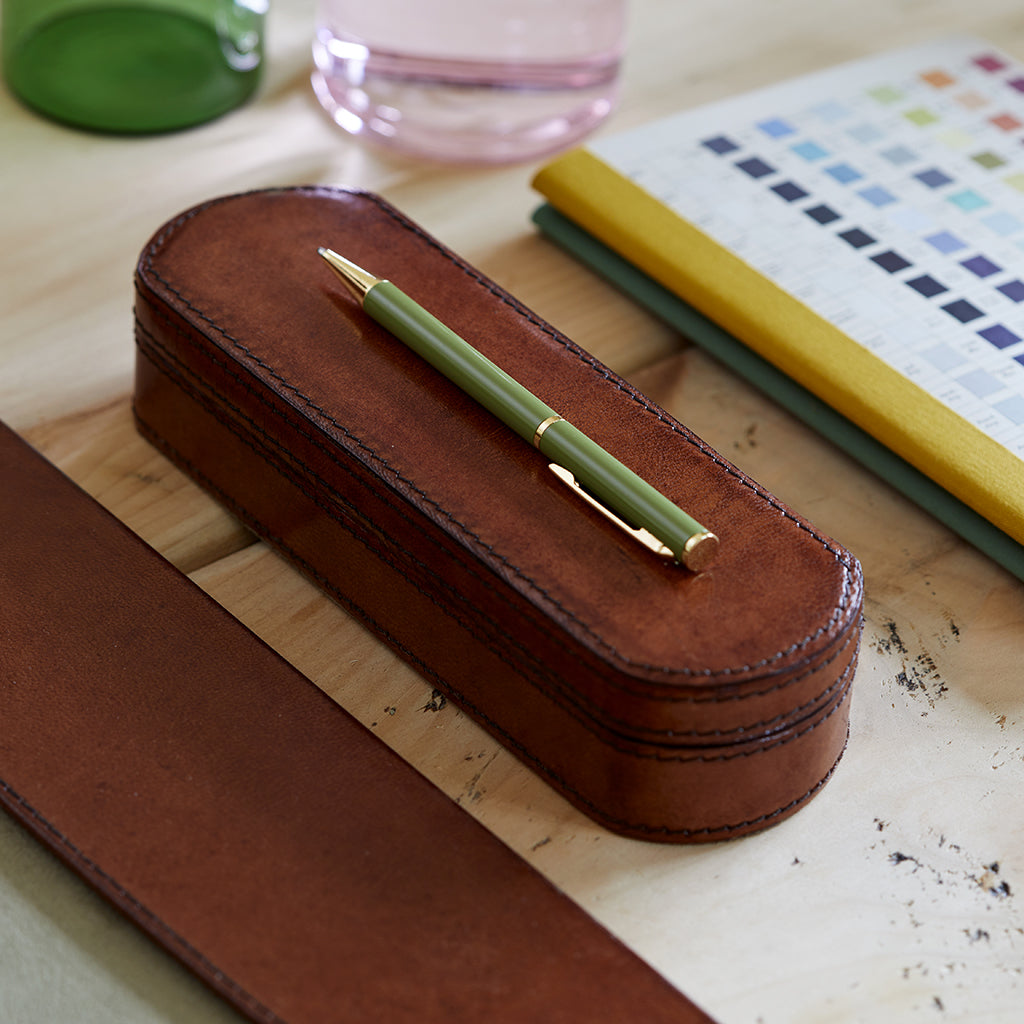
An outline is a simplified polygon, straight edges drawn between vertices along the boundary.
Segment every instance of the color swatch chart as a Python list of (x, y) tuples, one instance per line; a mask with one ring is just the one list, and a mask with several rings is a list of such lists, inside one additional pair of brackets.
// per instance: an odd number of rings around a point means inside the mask
[(606, 162), (1019, 457), (1024, 457), (1024, 66), (981, 40), (950, 39), (845, 65), (661, 121), (656, 126), (599, 141), (589, 147)]

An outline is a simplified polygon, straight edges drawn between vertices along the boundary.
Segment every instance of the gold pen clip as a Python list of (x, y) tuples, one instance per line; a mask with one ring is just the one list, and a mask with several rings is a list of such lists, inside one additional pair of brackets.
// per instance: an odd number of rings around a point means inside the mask
[(549, 469), (580, 497), (635, 540), (656, 554), (664, 558), (676, 559), (673, 551), (649, 531), (641, 527), (632, 527), (611, 511), (601, 502), (580, 486), (571, 472), (555, 463), (549, 463)]

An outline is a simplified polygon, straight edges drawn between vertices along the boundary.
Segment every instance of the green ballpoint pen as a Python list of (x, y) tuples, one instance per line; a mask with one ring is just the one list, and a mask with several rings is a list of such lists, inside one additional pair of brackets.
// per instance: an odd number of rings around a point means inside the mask
[(320, 247), (318, 251), (357, 299), (366, 313), (553, 462), (551, 468), (585, 499), (651, 549), (698, 572), (708, 568), (718, 552), (718, 538), (581, 431), (558, 415), (546, 404), (389, 281), (380, 279), (330, 249)]

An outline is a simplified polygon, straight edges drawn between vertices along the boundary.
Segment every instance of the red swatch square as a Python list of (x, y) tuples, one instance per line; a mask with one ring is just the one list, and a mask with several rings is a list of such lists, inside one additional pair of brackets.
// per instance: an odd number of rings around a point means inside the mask
[(997, 127), (1005, 131), (1013, 131), (1021, 127), (1024, 123), (1012, 114), (1005, 113), (991, 117), (990, 121)]

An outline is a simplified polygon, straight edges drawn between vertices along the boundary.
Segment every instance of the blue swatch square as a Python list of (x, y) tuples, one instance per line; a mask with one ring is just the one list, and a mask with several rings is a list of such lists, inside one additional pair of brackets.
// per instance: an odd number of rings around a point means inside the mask
[(892, 223), (902, 229), (913, 234), (920, 234), (934, 229), (936, 225), (933, 219), (921, 211), (913, 207), (897, 205), (888, 210), (889, 219)]
[(998, 286), (997, 290), (1007, 297), (1007, 298), (1016, 303), (1024, 302), (1024, 283), (1018, 279), (1015, 279)]
[(717, 154), (721, 155), (729, 153), (739, 149), (739, 145), (724, 136), (717, 136), (703, 141), (702, 145)]
[(929, 188), (937, 188), (951, 183), (953, 179), (939, 169), (933, 168), (915, 174), (914, 177)]
[(826, 157), (830, 154), (826, 149), (812, 141), (808, 140), (791, 146), (793, 152), (808, 161), (815, 161)]
[(846, 163), (842, 163), (826, 168), (826, 172), (837, 181), (842, 184), (846, 184), (860, 179), (864, 176), (860, 172)]
[(895, 273), (911, 266), (910, 262), (895, 252), (890, 250), (871, 257), (872, 261), (885, 270), (890, 273)]
[(959, 383), (969, 390), (979, 398), (984, 398), (1002, 389), (1002, 385), (986, 371), (978, 369), (964, 375), (958, 379)]
[(907, 285), (922, 295), (929, 298), (947, 291), (947, 287), (943, 285), (931, 276), (926, 274), (920, 277), (907, 281)]
[(968, 270), (980, 278), (984, 278), (1000, 271), (1000, 267), (982, 255), (977, 255), (961, 262), (961, 266)]
[(755, 179), (760, 178), (775, 173), (775, 168), (770, 165), (758, 157), (751, 157), (738, 162), (734, 165)]
[(791, 181), (786, 181), (772, 186), (772, 191), (788, 202), (792, 202), (806, 197), (810, 194), (805, 190)]
[(1022, 341), (1020, 337), (1001, 324), (997, 324), (992, 326), (978, 331), (977, 334), (998, 348), (1003, 349)]
[(1007, 213), (997, 211), (982, 218), (982, 222), (990, 229), (1001, 236), (1005, 237), (1018, 231), (1024, 226), (1017, 218)]
[(859, 249), (875, 243), (876, 239), (866, 232), (859, 228), (853, 228), (839, 233), (839, 237), (855, 249)]
[(880, 153), (882, 157), (895, 166), (903, 166), (916, 160), (918, 155), (903, 144), (887, 148)]
[(989, 201), (971, 189), (965, 189), (948, 197), (948, 200), (965, 212), (970, 212), (989, 205)]
[(849, 109), (837, 101), (831, 100), (816, 106), (812, 108), (813, 113), (823, 120), (830, 123), (836, 122), (849, 114)]
[(983, 315), (982, 311), (978, 309), (966, 300), (961, 299), (945, 305), (941, 307), (947, 313), (962, 323), (967, 323)]
[(788, 122), (781, 118), (773, 118), (759, 123), (758, 126), (764, 133), (773, 138), (780, 138), (795, 133), (796, 129)]
[(856, 141), (866, 145), (877, 141), (883, 137), (884, 133), (879, 129), (868, 123), (863, 123), (852, 127), (848, 130), (848, 134)]
[(896, 202), (897, 197), (886, 189), (880, 186), (872, 186), (858, 192), (859, 195), (875, 207), (881, 207)]
[(1017, 395), (1011, 397), (995, 404), (993, 407), (1009, 419), (1016, 425), (1024, 424), (1024, 397)]
[(964, 356), (949, 346), (944, 344), (940, 344), (923, 353), (935, 367), (944, 372), (948, 372), (965, 362)]
[(944, 254), (949, 254), (966, 247), (966, 243), (948, 231), (941, 231), (925, 238), (925, 241), (938, 251)]

